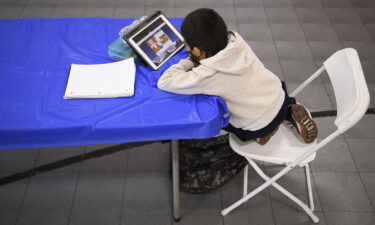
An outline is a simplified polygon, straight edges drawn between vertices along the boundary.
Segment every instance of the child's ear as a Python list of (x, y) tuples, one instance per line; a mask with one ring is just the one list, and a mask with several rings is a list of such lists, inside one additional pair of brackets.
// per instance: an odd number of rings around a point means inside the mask
[(191, 52), (193, 52), (191, 53), (198, 57), (200, 57), (202, 53), (200, 49), (196, 47), (195, 46)]

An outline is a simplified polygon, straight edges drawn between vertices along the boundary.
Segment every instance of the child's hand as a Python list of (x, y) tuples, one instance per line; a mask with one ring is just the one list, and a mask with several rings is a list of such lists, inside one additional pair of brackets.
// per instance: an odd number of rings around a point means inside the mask
[(194, 67), (196, 67), (200, 65), (200, 63), (195, 61), (190, 57), (187, 58), (193, 63)]

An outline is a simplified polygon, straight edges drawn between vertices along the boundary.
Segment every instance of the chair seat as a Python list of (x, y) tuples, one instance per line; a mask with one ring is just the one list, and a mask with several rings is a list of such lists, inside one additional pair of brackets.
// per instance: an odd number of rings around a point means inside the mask
[[(237, 138), (235, 134), (230, 134), (229, 140), (231, 148), (236, 152), (244, 157), (267, 162), (278, 164), (285, 164), (293, 161), (299, 157), (299, 156), (313, 147), (317, 144), (316, 140), (310, 144), (306, 144), (299, 135), (295, 129), (291, 129), (290, 125), (285, 124), (287, 123), (282, 123), (276, 133), (265, 145), (261, 145), (254, 141), (243, 142)], [(316, 153), (312, 154), (298, 165), (303, 166), (308, 163), (315, 159)]]

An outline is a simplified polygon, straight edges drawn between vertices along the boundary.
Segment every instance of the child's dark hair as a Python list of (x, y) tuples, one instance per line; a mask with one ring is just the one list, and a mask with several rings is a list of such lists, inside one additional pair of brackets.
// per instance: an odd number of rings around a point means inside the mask
[(211, 56), (214, 55), (226, 47), (228, 42), (228, 34), (227, 27), (223, 19), (218, 13), (211, 9), (206, 8), (202, 8), (194, 11), (188, 14), (185, 18), (181, 26), (181, 33), (184, 38), (186, 43), (191, 47), (196, 47), (201, 48), (207, 52), (207, 54)]

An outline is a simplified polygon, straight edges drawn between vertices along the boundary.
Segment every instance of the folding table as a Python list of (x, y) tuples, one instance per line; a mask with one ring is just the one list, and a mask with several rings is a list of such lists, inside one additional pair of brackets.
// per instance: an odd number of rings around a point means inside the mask
[[(159, 90), (156, 84), (162, 73), (171, 65), (188, 56), (183, 49), (157, 71), (153, 71), (137, 61), (135, 91), (135, 96), (126, 98), (96, 99), (83, 99), (67, 100), (63, 99), (70, 66), (72, 63), (81, 64), (96, 64), (117, 61), (107, 55), (108, 45), (118, 37), (118, 30), (131, 23), (134, 19), (78, 18), (61, 19), (0, 19), (0, 149), (17, 149), (114, 143), (161, 140), (172, 140), (174, 218), (179, 220), (178, 183), (178, 139), (208, 138), (218, 134), (221, 127), (226, 126), (229, 120), (227, 106), (223, 100), (215, 96), (197, 95), (179, 95)], [(179, 29), (182, 19), (171, 19), (172, 23)]]

